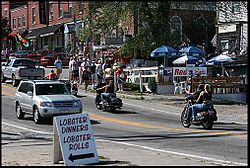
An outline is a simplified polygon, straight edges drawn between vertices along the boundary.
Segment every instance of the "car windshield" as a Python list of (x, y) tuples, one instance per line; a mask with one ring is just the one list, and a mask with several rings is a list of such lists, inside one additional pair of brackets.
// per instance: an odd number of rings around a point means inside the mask
[(66, 84), (37, 84), (36, 87), (36, 95), (58, 95), (62, 94), (64, 95), (68, 95), (70, 94), (65, 85)]
[(32, 60), (17, 60), (15, 61), (13, 66), (35, 66), (36, 65), (34, 61)]

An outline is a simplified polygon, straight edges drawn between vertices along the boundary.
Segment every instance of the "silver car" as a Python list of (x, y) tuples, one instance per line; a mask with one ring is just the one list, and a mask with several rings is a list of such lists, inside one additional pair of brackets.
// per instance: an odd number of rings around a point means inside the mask
[(18, 119), (24, 119), (25, 114), (29, 114), (33, 115), (33, 120), (34, 118), (35, 123), (40, 123), (44, 118), (48, 117), (52, 117), (55, 115), (60, 115), (78, 113), (82, 113), (82, 104), (81, 100), (70, 93), (65, 84), (59, 81), (47, 80), (28, 80), (26, 81), (21, 81), (17, 89), (15, 96), (16, 115)]

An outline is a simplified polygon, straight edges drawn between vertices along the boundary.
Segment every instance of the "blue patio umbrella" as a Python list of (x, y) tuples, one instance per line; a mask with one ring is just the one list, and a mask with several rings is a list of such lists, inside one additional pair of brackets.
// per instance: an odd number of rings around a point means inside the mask
[(153, 57), (164, 57), (164, 68), (165, 66), (165, 59), (168, 58), (168, 59), (171, 58), (177, 58), (179, 55), (179, 51), (169, 46), (162, 45), (162, 46), (157, 48), (150, 53), (150, 56)]
[(230, 57), (226, 55), (222, 54), (219, 55), (212, 58), (206, 62), (206, 65), (215, 65), (228, 64), (233, 62), (233, 59)]
[(224, 74), (224, 66), (222, 65), (227, 64), (229, 64), (234, 62), (234, 60), (230, 57), (226, 55), (222, 54), (219, 55), (212, 58), (206, 62), (206, 65), (221, 65), (222, 73), (223, 76)]
[(174, 66), (175, 65), (182, 64), (187, 64), (185, 63), (191, 64), (195, 64), (197, 62), (204, 62), (204, 58), (199, 58), (191, 56), (190, 56), (184, 55), (186, 56), (183, 56), (173, 61)]
[(181, 49), (180, 51), (179, 49), (179, 52), (188, 56), (199, 57), (200, 57), (204, 56), (205, 52), (200, 49), (196, 47), (190, 46), (191, 47), (186, 47)]
[(179, 51), (173, 48), (168, 46), (162, 45), (162, 46), (157, 48), (150, 53), (150, 56), (153, 57), (161, 57), (174, 58), (178, 57), (179, 53)]

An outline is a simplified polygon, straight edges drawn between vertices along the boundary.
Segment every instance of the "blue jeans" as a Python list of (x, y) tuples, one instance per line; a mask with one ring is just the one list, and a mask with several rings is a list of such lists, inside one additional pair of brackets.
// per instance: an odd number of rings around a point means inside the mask
[(105, 97), (109, 97), (113, 95), (115, 93), (101, 93), (101, 99), (103, 102), (104, 98)]
[(213, 105), (209, 104), (201, 103), (203, 104), (195, 104), (189, 107), (189, 112), (192, 111), (192, 115), (194, 120), (196, 120), (196, 116), (198, 111), (208, 110), (210, 106), (211, 107)]

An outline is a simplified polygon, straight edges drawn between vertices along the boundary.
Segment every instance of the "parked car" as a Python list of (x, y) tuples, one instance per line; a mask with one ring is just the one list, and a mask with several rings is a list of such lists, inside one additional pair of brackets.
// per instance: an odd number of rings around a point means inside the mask
[(44, 68), (38, 67), (38, 61), (33, 60), (26, 58), (10, 58), (8, 62), (6, 64), (2, 64), (1, 75), (1, 82), (5, 82), (7, 79), (11, 79), (12, 80), (12, 84), (15, 88), (18, 85), (21, 80), (26, 79), (43, 79), (45, 75), (45, 71)]
[(39, 53), (32, 51), (28, 53), (26, 57), (33, 60), (38, 60), (40, 63), (40, 61), (42, 57), (43, 56)]
[(67, 87), (64, 83), (57, 80), (30, 80), (26, 81), (22, 81), (19, 85), (15, 94), (15, 101), (16, 117), (19, 119), (23, 119), (27, 113), (28, 114), (33, 115), (34, 123), (40, 123), (46, 118), (52, 117), (56, 115), (64, 115), (69, 114), (82, 113), (82, 103), (80, 99), (71, 94)]
[(17, 51), (13, 53), (10, 54), (10, 57), (21, 58), (27, 58), (27, 55), (33, 51), (30, 50), (21, 50)]
[(54, 65), (54, 63), (58, 56), (60, 57), (63, 65), (68, 65), (69, 63), (70, 58), (65, 56), (65, 54), (61, 53), (57, 53), (53, 52), (55, 53), (50, 53), (45, 56), (42, 56), (40, 61), (40, 65), (45, 66), (45, 67), (48, 66)]

